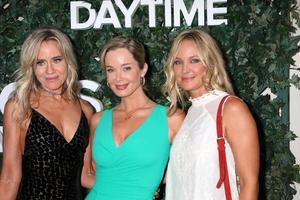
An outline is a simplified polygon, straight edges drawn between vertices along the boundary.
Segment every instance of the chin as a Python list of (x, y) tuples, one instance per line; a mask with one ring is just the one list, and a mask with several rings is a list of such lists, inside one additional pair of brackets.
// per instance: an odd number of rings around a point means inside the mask
[(121, 90), (114, 88), (113, 91), (116, 96), (120, 97), (120, 98), (129, 96), (133, 94), (138, 88), (138, 87), (136, 88), (132, 87), (128, 87), (125, 89)]
[(117, 90), (118, 91), (114, 90), (113, 92), (116, 96), (121, 97), (119, 98), (125, 97), (130, 95), (129, 92), (125, 91), (121, 91)]
[(186, 91), (190, 91), (195, 89), (198, 88), (192, 85), (181, 85), (181, 88)]

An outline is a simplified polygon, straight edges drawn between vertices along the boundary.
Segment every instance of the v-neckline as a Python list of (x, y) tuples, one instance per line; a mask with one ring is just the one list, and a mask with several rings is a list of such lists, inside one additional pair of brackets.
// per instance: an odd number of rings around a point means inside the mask
[(118, 145), (117, 144), (114, 138), (113, 133), (113, 109), (110, 110), (110, 117), (111, 121), (110, 126), (110, 135), (112, 143), (114, 148), (118, 150), (119, 149), (126, 144), (128, 140), (136, 135), (137, 135), (139, 129), (141, 129), (147, 122), (152, 115), (154, 111), (158, 106), (158, 104), (156, 104), (151, 110), (150, 112), (144, 121), (133, 131)]
[(57, 134), (58, 135), (66, 142), (64, 143), (71, 144), (77, 134), (79, 128), (82, 120), (83, 114), (81, 109), (81, 114), (79, 115), (81, 115), (79, 120), (78, 125), (72, 137), (69, 142), (66, 138), (65, 138), (62, 132), (58, 129), (54, 123), (53, 123), (41, 113), (34, 109), (31, 109), (39, 115), (51, 126), (56, 130)]

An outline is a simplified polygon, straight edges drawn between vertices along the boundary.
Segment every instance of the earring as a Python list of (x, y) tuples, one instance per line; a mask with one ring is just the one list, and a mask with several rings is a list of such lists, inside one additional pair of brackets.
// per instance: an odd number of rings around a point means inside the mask
[(145, 84), (145, 77), (141, 77), (140, 81), (142, 86), (146, 85)]
[(106, 82), (108, 88), (109, 87), (110, 89), (110, 86), (108, 82)]

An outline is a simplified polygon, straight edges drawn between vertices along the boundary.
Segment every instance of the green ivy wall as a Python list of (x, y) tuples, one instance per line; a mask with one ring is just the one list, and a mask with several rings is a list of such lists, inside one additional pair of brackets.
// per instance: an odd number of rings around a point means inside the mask
[[(300, 182), (299, 165), (295, 165), (295, 159), (289, 148), (290, 141), (295, 139), (295, 135), (289, 130), (288, 107), (288, 88), (292, 83), (300, 90), (300, 78), (296, 76), (289, 78), (289, 67), (300, 68), (295, 66), (292, 58), (299, 50), (298, 44), (300, 36), (291, 36), (296, 27), (292, 27), (291, 20), (295, 19), (299, 26), (299, 10), (296, 9), (296, 0), (228, 0), (227, 4), (228, 12), (226, 16), (228, 20), (228, 25), (201, 27), (211, 33), (221, 44), (227, 64), (229, 73), (235, 87), (236, 93), (247, 103), (255, 117), (259, 130), (261, 153), (260, 199), (275, 200), (291, 200), (296, 192), (293, 186), (293, 182)], [(143, 42), (147, 49), (150, 71), (147, 83), (150, 96), (160, 103), (167, 103), (160, 93), (160, 87), (164, 80), (163, 68), (171, 42), (176, 34), (187, 27), (183, 22), (182, 28), (164, 27), (164, 12), (162, 8), (157, 8), (157, 28), (148, 28), (148, 11), (146, 7), (139, 7), (133, 19), (133, 28), (116, 29), (112, 26), (105, 26), (101, 29), (77, 30), (70, 30), (70, 2), (62, 0), (0, 0), (0, 91), (13, 80), (13, 73), (18, 67), (18, 58), (21, 45), (29, 31), (39, 26), (54, 25), (64, 30), (74, 40), (80, 64), (79, 74), (81, 79), (87, 79), (96, 81), (102, 84), (101, 92), (95, 93), (85, 92), (101, 100), (106, 108), (115, 105), (118, 101), (106, 86), (104, 74), (95, 59), (101, 47), (113, 36), (122, 35), (134, 37)], [(98, 10), (102, 2), (101, 0), (89, 0), (93, 8)], [(271, 100), (270, 95), (261, 95), (267, 87), (278, 97)], [(187, 8), (194, 0), (185, 0)], [(122, 14), (119, 13), (121, 24), (124, 24)], [(83, 13), (81, 17), (85, 19), (87, 13)], [(131, 1), (124, 1), (129, 5)], [(2, 114), (0, 120), (2, 126)]]

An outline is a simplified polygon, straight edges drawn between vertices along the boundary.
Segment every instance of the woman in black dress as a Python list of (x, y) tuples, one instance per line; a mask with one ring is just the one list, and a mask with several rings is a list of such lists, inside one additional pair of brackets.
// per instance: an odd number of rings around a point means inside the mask
[(15, 95), (6, 103), (3, 121), (3, 165), (0, 180), (0, 199), (23, 199), (30, 200), (55, 199), (74, 200), (83, 198), (80, 180), (84, 180), (85, 186), (90, 187), (93, 179), (87, 174), (88, 170), (81, 171), (85, 160), (87, 164), (89, 160), (84, 159), (89, 140), (89, 134), (88, 121), (93, 112), (92, 107), (86, 102), (80, 99), (77, 94), (77, 64), (71, 41), (64, 33), (53, 27), (36, 29), (29, 35), (22, 46), (20, 60), (20, 67), (17, 73), (16, 88)]

